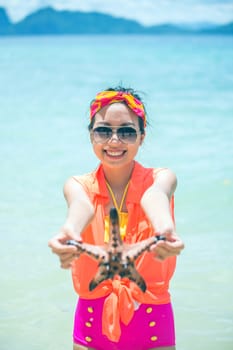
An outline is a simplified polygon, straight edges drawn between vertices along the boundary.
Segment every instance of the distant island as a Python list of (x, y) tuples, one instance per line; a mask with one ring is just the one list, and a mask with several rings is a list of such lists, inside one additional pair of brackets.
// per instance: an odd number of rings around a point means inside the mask
[(199, 28), (198, 26), (184, 26), (180, 25), (166, 24), (149, 26), (145, 26), (136, 21), (96, 12), (66, 11), (58, 11), (50, 7), (43, 8), (27, 16), (19, 22), (13, 23), (10, 19), (5, 9), (0, 6), (0, 36), (17, 36), (40, 35), (71, 35), (75, 34), (90, 35), (121, 35), (125, 34), (130, 35), (136, 34), (141, 35), (233, 35), (233, 22), (223, 25), (207, 25), (203, 28)]

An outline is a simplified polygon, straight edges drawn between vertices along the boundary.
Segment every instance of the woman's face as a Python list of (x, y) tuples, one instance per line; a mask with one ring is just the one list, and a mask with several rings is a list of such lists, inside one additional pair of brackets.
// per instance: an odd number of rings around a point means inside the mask
[[(97, 143), (91, 131), (91, 139), (94, 151), (96, 155), (102, 163), (104, 165), (110, 167), (121, 167), (131, 163), (134, 159), (143, 140), (145, 135), (142, 135), (139, 130), (139, 125), (138, 118), (125, 104), (121, 103), (113, 103), (101, 109), (95, 116), (95, 121), (92, 129), (102, 126), (112, 127), (115, 132), (112, 136), (107, 142), (103, 143), (98, 142)], [(116, 133), (118, 127), (122, 126), (129, 126), (137, 130), (137, 135), (136, 139), (134, 143), (130, 143), (122, 142), (118, 137)]]

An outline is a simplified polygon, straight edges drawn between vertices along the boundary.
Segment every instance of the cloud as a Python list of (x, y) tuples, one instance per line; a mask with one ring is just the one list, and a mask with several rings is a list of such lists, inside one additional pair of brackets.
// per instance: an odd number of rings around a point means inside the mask
[(18, 1), (12, 0), (0, 0), (0, 5), (6, 8), (11, 18), (16, 21), (24, 17), (28, 14), (42, 7), (51, 6), (59, 10), (65, 10), (96, 11), (111, 14), (120, 17), (134, 19), (144, 24), (152, 25), (151, 24), (170, 22), (176, 23), (193, 22), (208, 22), (225, 23), (233, 20), (233, 0), (153, 0), (144, 0), (140, 1), (134, 0), (117, 0), (119, 1), (111, 0), (106, 1), (102, 0), (44, 0), (22, 0)]

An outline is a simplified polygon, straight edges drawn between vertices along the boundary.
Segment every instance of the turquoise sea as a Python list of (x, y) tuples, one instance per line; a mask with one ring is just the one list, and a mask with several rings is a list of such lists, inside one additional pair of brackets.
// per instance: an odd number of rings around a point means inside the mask
[(0, 155), (1, 159), (0, 204), (1, 241), (0, 248), (1, 303), (0, 310), (0, 350), (67, 350), (72, 348), (72, 332), (73, 312), (76, 301), (69, 272), (60, 269), (57, 257), (51, 253), (47, 246), (48, 239), (58, 231), (66, 216), (66, 206), (62, 192), (63, 183), (70, 176), (92, 170), (97, 164), (90, 145), (87, 131), (89, 102), (98, 90), (121, 83), (142, 92), (147, 108), (150, 124), (147, 131), (147, 138), (138, 155), (138, 160), (148, 166), (168, 166), (177, 173), (176, 212), (177, 230), (187, 246), (178, 260), (177, 270), (170, 287), (175, 311), (177, 337), (177, 350), (233, 350), (233, 244), (231, 240), (233, 233), (233, 37), (157, 36), (71, 36), (49, 37), (0, 37)]

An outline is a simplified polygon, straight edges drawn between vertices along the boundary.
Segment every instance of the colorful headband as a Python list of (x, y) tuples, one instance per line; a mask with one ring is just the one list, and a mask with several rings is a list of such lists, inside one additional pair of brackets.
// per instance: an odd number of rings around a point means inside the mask
[(131, 94), (126, 92), (118, 91), (104, 91), (97, 94), (94, 101), (91, 103), (90, 110), (90, 119), (92, 120), (95, 115), (98, 111), (104, 107), (113, 103), (120, 102), (125, 102), (130, 109), (139, 117), (143, 119), (144, 123), (144, 127), (146, 127), (146, 115), (144, 107), (141, 101), (136, 98)]

